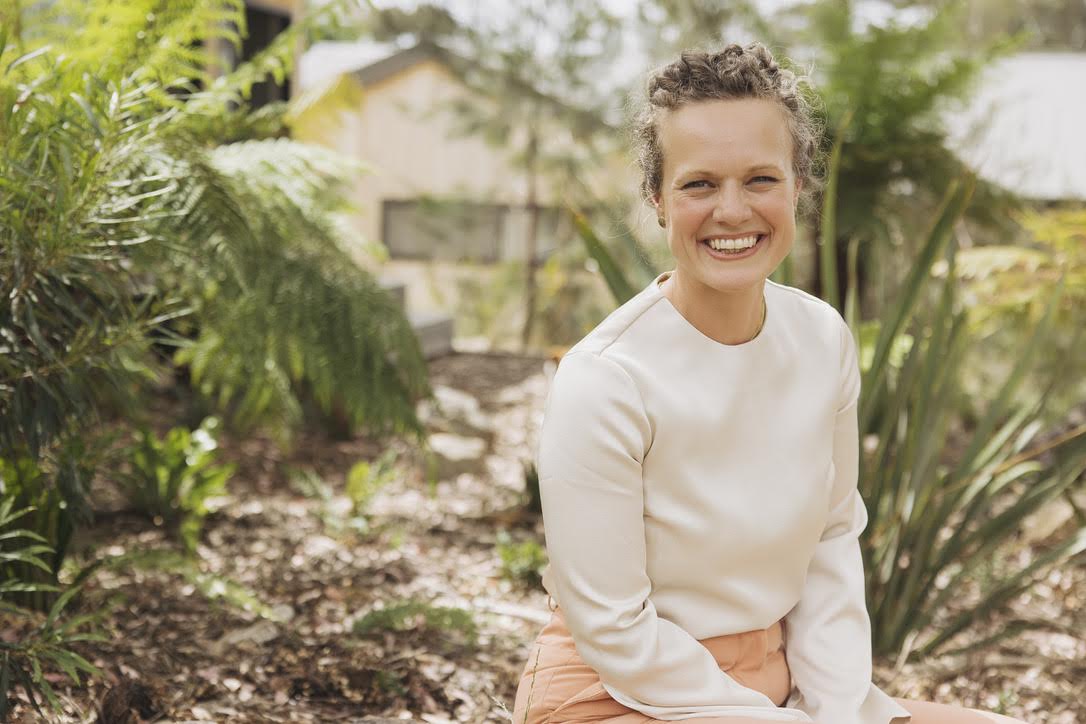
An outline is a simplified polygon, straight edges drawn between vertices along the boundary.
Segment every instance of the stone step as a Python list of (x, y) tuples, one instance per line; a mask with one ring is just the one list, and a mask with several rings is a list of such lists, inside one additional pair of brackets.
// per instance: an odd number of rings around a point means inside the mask
[(395, 298), (400, 308), (405, 310), (406, 306), (406, 285), (403, 281), (388, 279), (383, 279), (379, 278), (378, 281), (381, 287)]
[[(409, 312), (407, 316), (419, 339), (425, 359), (432, 359), (453, 352), (453, 320), (450, 315), (439, 312)], [(400, 309), (407, 310), (407, 295), (406, 284), (402, 281), (384, 278), (378, 278), (379, 284), (396, 299)]]
[(449, 354), (453, 351), (453, 319), (450, 315), (440, 312), (409, 312), (408, 317), (415, 332), (419, 339), (423, 354), (426, 359), (431, 359)]

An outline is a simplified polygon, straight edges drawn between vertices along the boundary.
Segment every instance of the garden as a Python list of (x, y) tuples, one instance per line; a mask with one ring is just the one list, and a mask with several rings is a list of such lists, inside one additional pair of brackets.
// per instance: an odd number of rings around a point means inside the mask
[[(654, 59), (731, 32), (750, 32), (810, 60), (819, 73), (816, 106), (826, 132), (820, 184), (804, 213), (800, 241), (811, 255), (780, 267), (776, 281), (808, 288), (840, 310), (857, 338), (862, 372), (860, 486), (871, 518), (862, 542), (878, 684), (894, 695), (981, 707), (1038, 723), (1073, 724), (1086, 718), (1086, 197), (1039, 201), (980, 176), (956, 156), (939, 115), (966, 99), (987, 66), (1023, 48), (1076, 47), (1055, 4), (1035, 3), (1040, 35), (1019, 34), (980, 2), (923, 3), (919, 20), (860, 23), (853, 3), (811, 1), (770, 15), (756, 3), (643, 1), (629, 18), (589, 2), (514, 3), (488, 27), (437, 5), (314, 4), (266, 47), (225, 68), (208, 49), (243, 46), (248, 31), (243, 0), (17, 0), (0, 9), (0, 547), (0, 721), (98, 722), (203, 721), (508, 721), (528, 648), (549, 614), (539, 577), (547, 561), (533, 456), (548, 385), (562, 351), (669, 264), (661, 237), (640, 223), (632, 169), (621, 194), (586, 182), (589, 169), (620, 152), (627, 78), (608, 96), (592, 86), (619, 39), (635, 37)], [(526, 207), (558, 187), (570, 237), (545, 259), (510, 266), (497, 288), (480, 287), (478, 307), (508, 297), (517, 308), (515, 344), (426, 359), (401, 304), (359, 260), (352, 236), (352, 185), (371, 170), (323, 146), (294, 139), (293, 125), (312, 95), (255, 106), (253, 86), (291, 78), (299, 45), (357, 37), (449, 47), (476, 62), (452, 68), (488, 103), (450, 110), (534, 177)], [(962, 12), (983, 20), (961, 37)], [(509, 319), (491, 309), (475, 325)], [(564, 42), (537, 43), (541, 27)], [(525, 258), (536, 260), (533, 222)]]

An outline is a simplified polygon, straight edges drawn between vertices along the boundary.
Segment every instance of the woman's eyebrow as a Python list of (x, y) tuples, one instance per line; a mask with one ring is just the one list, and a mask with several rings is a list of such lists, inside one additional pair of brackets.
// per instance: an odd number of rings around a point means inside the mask
[(779, 175), (783, 175), (783, 171), (777, 166), (773, 164), (760, 164), (748, 168), (746, 173), (754, 173), (760, 171), (769, 171)]
[(699, 176), (714, 177), (719, 174), (709, 170), (697, 168), (686, 170), (682, 170), (677, 174), (676, 178), (686, 178), (694, 176)]
[[(675, 179), (684, 179), (697, 176), (715, 178), (720, 174), (712, 170), (697, 168), (693, 168), (688, 170), (680, 170), (676, 175)], [(774, 164), (757, 164), (747, 168), (743, 173), (746, 175), (762, 171), (767, 171), (779, 175), (785, 174), (780, 167)]]

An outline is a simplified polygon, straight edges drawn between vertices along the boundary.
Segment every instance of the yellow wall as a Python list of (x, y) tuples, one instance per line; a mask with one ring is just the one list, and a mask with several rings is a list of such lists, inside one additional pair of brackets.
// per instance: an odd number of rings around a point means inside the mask
[[(509, 160), (509, 150), (491, 145), (479, 136), (466, 136), (458, 132), (459, 117), (446, 104), (468, 92), (448, 69), (437, 61), (423, 61), (367, 88), (351, 82), (330, 83), (322, 89), (330, 92), (317, 103), (307, 103), (291, 125), (294, 138), (320, 144), (369, 166), (373, 171), (358, 181), (353, 198), (361, 213), (352, 221), (359, 234), (359, 242), (354, 248), (357, 261), (386, 279), (406, 283), (409, 309), (454, 311), (460, 304), (460, 279), (467, 278), (485, 284), (500, 273), (494, 265), (391, 260), (379, 266), (366, 252), (367, 242), (382, 241), (382, 203), (386, 200), (407, 200), (422, 196), (463, 198), (482, 202), (524, 205), (527, 191), (526, 175)], [(601, 182), (627, 187), (635, 171), (624, 158), (615, 158), (607, 171), (600, 170)], [(538, 192), (541, 205), (562, 205), (561, 190), (551, 190), (542, 182)], [(547, 138), (553, 148), (555, 137)]]
[(358, 183), (355, 199), (363, 211), (358, 228), (368, 239), (381, 239), (381, 207), (383, 200), (410, 199), (422, 196), (459, 197), (497, 203), (523, 204), (526, 193), (525, 175), (508, 162), (505, 153), (477, 136), (466, 137), (457, 133), (458, 117), (446, 105), (466, 92), (452, 74), (438, 62), (424, 61), (361, 91), (361, 103), (354, 112), (341, 113), (339, 128), (329, 129), (325, 110), (318, 106), (310, 109), (295, 125), (295, 137), (328, 146), (368, 165), (373, 172)]

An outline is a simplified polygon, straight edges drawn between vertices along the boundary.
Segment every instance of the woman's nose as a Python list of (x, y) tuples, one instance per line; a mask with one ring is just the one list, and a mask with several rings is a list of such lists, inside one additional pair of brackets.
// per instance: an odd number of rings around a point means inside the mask
[(729, 185), (722, 185), (718, 192), (713, 214), (713, 220), (724, 225), (735, 226), (743, 223), (750, 219), (752, 211), (744, 196), (742, 189)]

